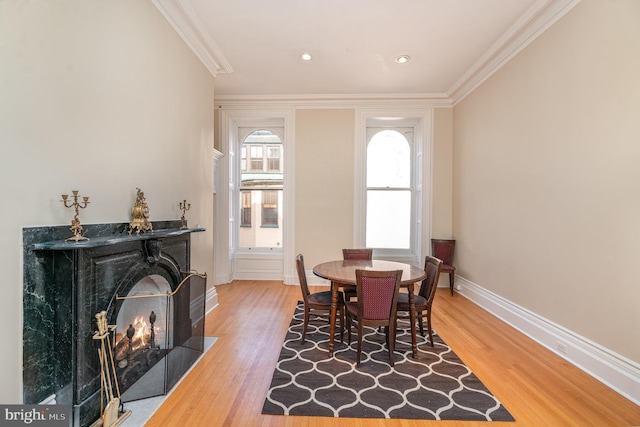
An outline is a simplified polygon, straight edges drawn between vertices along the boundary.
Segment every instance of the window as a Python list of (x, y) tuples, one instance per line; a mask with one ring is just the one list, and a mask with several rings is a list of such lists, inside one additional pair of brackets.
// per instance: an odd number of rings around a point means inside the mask
[(241, 222), (240, 227), (251, 227), (252, 221), (252, 202), (251, 197), (252, 195), (250, 191), (242, 191), (241, 194), (242, 201), (241, 214)]
[[(294, 213), (295, 171), (293, 165), (295, 141), (293, 137), (295, 109), (291, 108), (278, 109), (270, 108), (262, 110), (240, 107), (218, 105), (216, 110), (220, 132), (220, 152), (226, 155), (219, 165), (217, 176), (219, 184), (216, 200), (215, 230), (216, 234), (214, 267), (217, 282), (226, 283), (232, 280), (280, 280), (287, 284), (295, 283), (296, 273), (295, 265), (294, 222), (289, 220)], [(262, 227), (262, 191), (276, 191), (278, 195), (278, 227)], [(250, 145), (260, 145), (264, 147), (264, 171), (251, 171), (250, 158)], [(280, 152), (279, 171), (269, 172), (267, 147), (278, 147)], [(246, 206), (251, 199), (251, 226), (241, 227), (243, 203)], [(243, 192), (252, 196), (242, 196)]]
[(411, 151), (406, 137), (396, 130), (381, 130), (374, 134), (367, 145), (366, 182), (367, 193), (366, 198), (366, 247), (394, 249), (410, 249), (410, 243), (412, 194), (411, 185)]
[(376, 132), (367, 144), (366, 179), (366, 247), (389, 249), (411, 249), (412, 178), (411, 151), (407, 138), (400, 132), (394, 129), (387, 129)]
[(267, 149), (267, 172), (281, 172), (280, 165), (280, 151), (281, 153), (280, 147), (276, 146), (268, 146)]
[(250, 145), (250, 163), (251, 171), (255, 171), (262, 172), (263, 170), (263, 146), (259, 145)]
[[(239, 224), (236, 229), (239, 249), (274, 248), (281, 248), (283, 236), (281, 227), (283, 214), (282, 198), (283, 194), (283, 174), (281, 166), (281, 160), (283, 153), (283, 148), (280, 136), (273, 131), (268, 129), (247, 128), (240, 128), (246, 136), (240, 143), (240, 185), (238, 191)], [(243, 165), (248, 165), (248, 170), (242, 169)]]
[(262, 191), (262, 227), (278, 227), (278, 200), (279, 196), (278, 191)]
[(241, 151), (241, 162), (240, 169), (242, 172), (246, 172), (247, 170), (247, 148), (246, 146), (242, 146)]
[(422, 249), (429, 240), (424, 224), (430, 224), (430, 198), (423, 193), (431, 188), (423, 185), (423, 176), (431, 177), (424, 169), (429, 167), (429, 154), (432, 114), (430, 109), (409, 108), (392, 111), (375, 110), (358, 110), (356, 122), (355, 190), (354, 223), (354, 246), (373, 248), (376, 258), (405, 262), (422, 265)]

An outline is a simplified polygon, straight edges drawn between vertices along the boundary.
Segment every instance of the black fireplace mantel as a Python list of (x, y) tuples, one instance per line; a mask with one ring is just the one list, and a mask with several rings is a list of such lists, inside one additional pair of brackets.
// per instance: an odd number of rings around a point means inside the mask
[(128, 223), (84, 225), (83, 233), (89, 240), (64, 242), (70, 235), (68, 226), (35, 227), (23, 229), (24, 290), (23, 295), (23, 403), (39, 403), (53, 395), (58, 403), (73, 405), (73, 426), (88, 426), (97, 416), (100, 380), (95, 345), (91, 337), (95, 331), (95, 313), (106, 310), (111, 325), (118, 310), (116, 295), (126, 295), (138, 280), (148, 275), (161, 275), (173, 286), (178, 284), (190, 270), (190, 233), (205, 231), (201, 228), (180, 229), (180, 221), (153, 222), (154, 230), (137, 235), (128, 233)]
[(95, 248), (103, 246), (120, 244), (130, 242), (152, 240), (162, 240), (169, 237), (178, 236), (189, 233), (206, 231), (204, 228), (190, 228), (184, 229), (178, 228), (176, 229), (166, 229), (156, 230), (140, 234), (117, 234), (92, 238), (88, 240), (75, 241), (55, 240), (45, 242), (33, 243), (30, 248), (35, 251), (44, 250), (73, 250), (80, 249)]

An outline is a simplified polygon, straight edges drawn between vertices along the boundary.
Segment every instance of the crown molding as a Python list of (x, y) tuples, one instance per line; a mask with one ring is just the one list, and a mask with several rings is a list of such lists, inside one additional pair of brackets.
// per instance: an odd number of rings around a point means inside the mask
[(582, 0), (538, 0), (504, 35), (475, 62), (451, 88), (448, 92), (454, 106), (472, 92), (505, 64), (532, 42), (579, 3)]
[(264, 108), (270, 106), (284, 106), (297, 109), (314, 108), (358, 108), (365, 107), (369, 108), (382, 107), (386, 108), (395, 105), (407, 108), (419, 108), (452, 107), (452, 101), (446, 94), (371, 94), (345, 95), (337, 94), (283, 95), (246, 95), (220, 96), (215, 94), (215, 105), (226, 108), (250, 108), (259, 105)]
[(152, 0), (152, 2), (170, 24), (196, 55), (214, 77), (222, 73), (232, 73), (233, 69), (210, 34), (207, 31), (193, 10), (188, 1), (184, 0)]

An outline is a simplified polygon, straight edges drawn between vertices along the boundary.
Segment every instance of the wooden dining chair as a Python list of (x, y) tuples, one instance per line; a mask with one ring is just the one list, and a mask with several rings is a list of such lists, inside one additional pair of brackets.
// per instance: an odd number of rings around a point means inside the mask
[(348, 260), (346, 259), (359, 260), (372, 260), (373, 256), (373, 249), (369, 248), (363, 249), (342, 249), (343, 255), (343, 259)]
[[(431, 316), (432, 306), (436, 291), (440, 273), (443, 264), (441, 260), (431, 256), (426, 256), (424, 268), (427, 275), (421, 284), (418, 294), (414, 296), (415, 310), (421, 335), (424, 336), (423, 318), (426, 318), (430, 344), (434, 347), (431, 323)], [(400, 293), (398, 298), (397, 309), (397, 318), (410, 318), (410, 303), (408, 293)]]
[[(344, 260), (373, 260), (373, 249), (367, 248), (362, 249), (342, 249), (343, 255)], [(355, 288), (343, 288), (344, 297), (345, 301), (349, 301), (356, 297), (356, 292)]]
[(362, 348), (363, 332), (363, 326), (385, 327), (386, 341), (389, 353), (389, 364), (394, 367), (394, 356), (396, 321), (396, 310), (402, 271), (398, 270), (392, 271), (379, 271), (356, 269), (356, 280), (357, 302), (349, 301), (345, 303), (347, 320), (348, 342), (351, 343), (351, 329), (355, 320), (358, 328), (357, 359), (356, 365), (360, 366)]
[(431, 255), (443, 261), (441, 272), (449, 274), (449, 282), (451, 295), (454, 295), (455, 268), (452, 263), (456, 241), (451, 239), (431, 239), (432, 251)]
[[(323, 291), (312, 293), (310, 292), (306, 276), (306, 271), (304, 265), (304, 259), (302, 254), (296, 255), (296, 264), (299, 281), (304, 304), (304, 315), (302, 335), (300, 343), (304, 344), (311, 311), (313, 310), (314, 314), (329, 318), (331, 307), (331, 291)], [(340, 326), (340, 339), (343, 343), (344, 328), (345, 324), (344, 301), (342, 294), (338, 292), (338, 303), (337, 308), (339, 312)]]

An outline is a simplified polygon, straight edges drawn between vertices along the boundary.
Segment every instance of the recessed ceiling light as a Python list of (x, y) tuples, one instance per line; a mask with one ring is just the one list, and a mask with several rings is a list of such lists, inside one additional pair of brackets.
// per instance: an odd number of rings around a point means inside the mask
[(395, 58), (395, 62), (401, 64), (408, 62), (410, 60), (410, 56), (406, 55), (402, 55)]
[(312, 57), (309, 53), (304, 53), (300, 55), (301, 60), (306, 61), (311, 61)]

